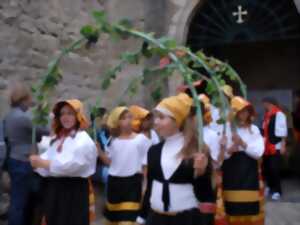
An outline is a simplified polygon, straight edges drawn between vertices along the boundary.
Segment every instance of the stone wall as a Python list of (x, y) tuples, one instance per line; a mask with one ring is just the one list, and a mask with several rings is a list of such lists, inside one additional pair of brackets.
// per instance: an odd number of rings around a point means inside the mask
[[(133, 12), (125, 7), (141, 1), (122, 1), (122, 3), (113, 5), (113, 1), (89, 0), (51, 0), (47, 1), (41, 0), (1, 0), (0, 5), (0, 103), (0, 117), (7, 110), (7, 90), (10, 83), (17, 80), (24, 82), (28, 85), (31, 85), (38, 80), (45, 70), (50, 59), (62, 49), (80, 36), (79, 31), (82, 25), (92, 22), (90, 12), (94, 9), (106, 9), (111, 19), (118, 19), (115, 15), (119, 15), (119, 17), (128, 17), (136, 21), (136, 25), (141, 26), (141, 21), (143, 21), (140, 10)], [(101, 76), (108, 66), (114, 64), (119, 53), (129, 46), (134, 46), (134, 41), (129, 41), (122, 45), (110, 44), (105, 37), (90, 51), (83, 50), (71, 54), (63, 60), (62, 66), (64, 77), (63, 81), (58, 87), (54, 98), (79, 98), (88, 103), (95, 103), (96, 96), (103, 95), (100, 90)], [(124, 76), (121, 76), (119, 80), (113, 86), (103, 97), (103, 105), (113, 105), (114, 100), (125, 86)], [(130, 74), (131, 68), (124, 71), (125, 77)], [(144, 8), (135, 4), (139, 8)]]
[[(157, 0), (153, 1), (145, 0), (51, 0), (0, 0), (0, 113), (0, 117), (7, 108), (7, 90), (9, 83), (18, 80), (30, 85), (37, 81), (45, 70), (50, 59), (64, 47), (80, 36), (79, 31), (81, 26), (91, 22), (90, 12), (94, 9), (104, 9), (108, 12), (110, 20), (114, 21), (126, 17), (132, 19), (136, 27), (142, 30), (153, 31), (160, 35), (167, 34), (174, 37), (180, 42), (184, 42), (184, 36), (183, 32), (187, 23), (188, 15), (199, 0)], [(64, 79), (57, 89), (56, 98), (79, 98), (88, 103), (94, 103), (97, 96), (102, 97), (102, 104), (109, 107), (115, 104), (115, 99), (120, 99), (130, 77), (138, 74), (142, 67), (130, 67), (126, 69), (108, 91), (103, 93), (99, 90), (101, 75), (109, 66), (114, 65), (120, 52), (129, 49), (134, 50), (139, 44), (134, 40), (129, 40), (120, 44), (111, 43), (104, 36), (94, 49), (89, 51), (83, 50), (69, 55), (63, 62)], [(132, 101), (142, 103), (149, 97), (148, 92), (142, 90), (140, 94)]]
[[(91, 22), (90, 13), (91, 9), (103, 9), (103, 4), (99, 1), (65, 0), (51, 0), (47, 1), (41, 0), (1, 0), (0, 5), (0, 87), (1, 102), (5, 99), (6, 90), (10, 82), (18, 80), (30, 85), (38, 79), (45, 70), (50, 59), (55, 55), (59, 53), (59, 50), (66, 46), (79, 37), (79, 32), (81, 25)], [(105, 55), (107, 46), (104, 40), (98, 44), (97, 51), (83, 52), (80, 55), (76, 53), (70, 55), (63, 63), (64, 81), (58, 88), (56, 97), (79, 97), (84, 100), (88, 99), (91, 95), (96, 95), (96, 85), (100, 82), (96, 82), (97, 75), (101, 71), (105, 62)], [(1, 104), (1, 111), (3, 111), (3, 104)]]

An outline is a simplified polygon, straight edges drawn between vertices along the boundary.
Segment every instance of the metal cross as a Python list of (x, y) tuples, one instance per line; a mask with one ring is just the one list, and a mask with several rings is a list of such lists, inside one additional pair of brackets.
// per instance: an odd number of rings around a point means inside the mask
[(232, 15), (236, 17), (237, 16), (238, 18), (236, 22), (239, 24), (240, 24), (244, 23), (243, 16), (244, 16), (248, 15), (248, 11), (246, 10), (243, 11), (243, 9), (241, 5), (238, 6), (238, 11), (236, 12), (231, 13), (234, 14)]

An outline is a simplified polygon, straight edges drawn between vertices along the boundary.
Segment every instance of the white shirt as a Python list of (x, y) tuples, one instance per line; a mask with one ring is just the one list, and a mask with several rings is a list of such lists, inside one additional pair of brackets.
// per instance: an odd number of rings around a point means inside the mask
[(220, 151), (220, 136), (216, 135), (218, 134), (208, 126), (205, 126), (203, 130), (204, 133), (203, 134), (205, 144), (209, 147), (210, 155), (213, 161), (217, 162), (219, 157)]
[(125, 177), (132, 176), (137, 173), (142, 173), (142, 163), (151, 145), (151, 141), (143, 134), (137, 134), (134, 138), (130, 139), (122, 139), (118, 138), (112, 139), (111, 144), (107, 148), (108, 155), (111, 160), (111, 163), (109, 167), (109, 174), (113, 176)]
[(97, 149), (95, 144), (88, 134), (84, 131), (78, 131), (74, 137), (67, 137), (64, 142), (62, 147), (62, 151), (58, 153), (57, 149), (59, 144), (59, 141), (54, 142), (51, 146), (49, 145), (44, 153), (40, 155), (42, 159), (50, 160), (50, 166), (49, 170), (40, 168), (35, 171), (45, 177), (78, 177), (87, 178), (95, 173), (97, 157)]
[[(279, 112), (276, 114), (275, 123), (275, 136), (278, 137), (283, 138), (287, 137), (288, 133), (287, 119), (284, 113), (283, 112)], [(280, 150), (282, 145), (282, 142), (279, 143), (275, 145), (277, 146), (275, 146), (277, 150)]]
[[(264, 152), (264, 140), (262, 136), (258, 127), (252, 124), (249, 128), (237, 128), (237, 133), (243, 141), (247, 144), (247, 148), (245, 149), (240, 148), (240, 151), (244, 151), (246, 154), (252, 158), (257, 159), (261, 158)], [(232, 146), (233, 142), (232, 141), (232, 133), (230, 129), (228, 129), (227, 136), (227, 146), (228, 148)], [(225, 154), (225, 157), (227, 158), (231, 157), (227, 154)]]
[[(211, 105), (210, 109), (211, 111), (212, 121), (209, 125), (210, 128), (216, 132), (218, 136), (221, 136), (224, 130), (224, 126), (223, 124), (219, 124), (218, 122), (221, 118), (221, 110), (213, 105)], [(226, 118), (229, 113), (227, 110), (225, 113), (226, 116)]]
[[(163, 175), (165, 179), (170, 179), (182, 162), (182, 158), (178, 155), (182, 149), (184, 145), (184, 139), (183, 134), (179, 133), (166, 139), (164, 145), (162, 149), (161, 160), (161, 164)], [(169, 212), (179, 212), (197, 207), (198, 205), (198, 201), (194, 193), (194, 189), (192, 184), (175, 184), (169, 183), (170, 193), (170, 199)], [(162, 200), (163, 190), (163, 185), (161, 182), (154, 180), (152, 183), (152, 191), (150, 199), (150, 204), (152, 209), (160, 211), (164, 211), (164, 205)]]
[[(159, 143), (160, 143), (160, 139), (155, 130), (151, 130), (150, 133), (151, 136), (150, 139), (148, 137), (146, 137), (151, 143), (150, 147), (149, 148), (153, 145), (155, 145)], [(143, 161), (142, 159), (143, 163), (143, 166), (147, 166), (147, 160), (148, 150), (147, 152), (144, 156)]]

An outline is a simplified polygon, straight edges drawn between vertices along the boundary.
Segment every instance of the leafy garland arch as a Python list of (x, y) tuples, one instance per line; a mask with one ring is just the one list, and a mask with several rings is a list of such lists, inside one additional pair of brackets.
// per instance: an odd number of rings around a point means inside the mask
[[(145, 33), (134, 29), (130, 21), (126, 19), (124, 19), (116, 23), (109, 23), (105, 11), (94, 11), (92, 14), (95, 21), (95, 25), (87, 25), (81, 28), (81, 38), (73, 43), (67, 48), (63, 49), (58, 57), (54, 58), (48, 65), (48, 69), (37, 84), (32, 87), (33, 94), (37, 104), (33, 111), (33, 120), (34, 126), (32, 140), (35, 147), (36, 131), (35, 126), (47, 124), (50, 107), (50, 102), (49, 98), (63, 77), (62, 72), (59, 68), (62, 58), (71, 52), (84, 46), (91, 47), (96, 43), (101, 35), (105, 33), (110, 36), (111, 40), (119, 41), (130, 38), (135, 38), (143, 41), (141, 48), (135, 52), (125, 52), (121, 54), (119, 64), (104, 73), (101, 88), (102, 90), (106, 90), (116, 78), (118, 74), (126, 65), (133, 64), (138, 65), (142, 58), (150, 59), (157, 56), (166, 60), (165, 65), (149, 68), (145, 67), (141, 76), (133, 78), (130, 82), (126, 90), (126, 94), (133, 96), (141, 85), (147, 86), (150, 78), (154, 74), (158, 74), (156, 82), (157, 87), (151, 95), (155, 98), (160, 97), (159, 91), (162, 79), (172, 76), (175, 71), (179, 72), (191, 91), (196, 108), (198, 135), (199, 150), (201, 150), (204, 144), (203, 137), (203, 121), (201, 109), (196, 90), (193, 84), (193, 76), (206, 81), (208, 85), (206, 89), (207, 93), (212, 97), (212, 102), (219, 102), (221, 106), (221, 119), (224, 124), (224, 129), (226, 119), (225, 112), (229, 106), (221, 88), (225, 83), (225, 78), (238, 82), (242, 93), (245, 98), (247, 97), (246, 86), (235, 71), (231, 66), (212, 57), (208, 57), (201, 51), (194, 53), (187, 47), (177, 45), (176, 41), (168, 37), (156, 38), (154, 33)], [(205, 71), (207, 75), (200, 73), (200, 69)]]

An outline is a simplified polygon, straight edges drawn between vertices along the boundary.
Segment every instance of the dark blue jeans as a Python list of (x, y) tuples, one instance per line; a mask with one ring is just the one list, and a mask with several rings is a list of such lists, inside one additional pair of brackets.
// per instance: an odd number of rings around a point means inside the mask
[(29, 162), (25, 162), (13, 159), (8, 159), (8, 170), (11, 180), (11, 190), (10, 194), (11, 200), (9, 211), (8, 220), (8, 225), (24, 225), (28, 223), (26, 217), (28, 216), (26, 210), (29, 204), (29, 200), (30, 196), (33, 191), (37, 191), (38, 187), (38, 183), (35, 183), (34, 174), (33, 170)]

